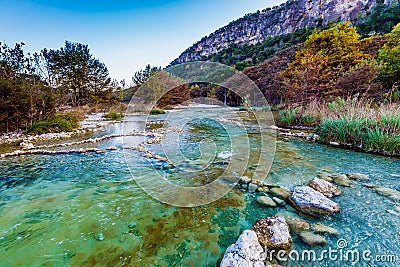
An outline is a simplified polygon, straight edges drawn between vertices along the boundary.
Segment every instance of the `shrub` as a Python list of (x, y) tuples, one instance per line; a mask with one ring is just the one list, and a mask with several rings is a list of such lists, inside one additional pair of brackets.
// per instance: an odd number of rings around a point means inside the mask
[(119, 120), (123, 117), (123, 113), (121, 112), (113, 111), (109, 111), (109, 113), (105, 114), (104, 117), (105, 118), (108, 120)]
[(78, 127), (78, 120), (73, 113), (68, 113), (66, 114), (56, 114), (52, 115), (46, 119), (40, 120), (27, 127), (27, 134), (40, 134), (54, 132), (68, 132), (73, 130)]
[(166, 114), (166, 112), (164, 110), (160, 109), (153, 109), (150, 111), (150, 115), (157, 115)]

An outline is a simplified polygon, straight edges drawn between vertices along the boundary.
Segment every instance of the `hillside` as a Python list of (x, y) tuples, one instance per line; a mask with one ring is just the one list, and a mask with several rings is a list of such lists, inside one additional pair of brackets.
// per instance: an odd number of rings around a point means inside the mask
[[(379, 12), (398, 0), (322, 0), (318, 1), (302, 0), (290, 0), (283, 4), (247, 15), (233, 22), (202, 39), (184, 52), (175, 60), (171, 63), (172, 65), (190, 61), (207, 60), (213, 55), (225, 50), (237, 47), (250, 46), (259, 44), (269, 38), (284, 36), (296, 32), (296, 30), (308, 28), (319, 28), (335, 22), (344, 21), (349, 21), (354, 24), (365, 21), (374, 16), (374, 12), (378, 6)], [(363, 31), (370, 31), (372, 34), (378, 31), (374, 27), (364, 26)], [(384, 17), (385, 21), (398, 20), (395, 9), (391, 18)], [(283, 46), (279, 42), (274, 45)]]

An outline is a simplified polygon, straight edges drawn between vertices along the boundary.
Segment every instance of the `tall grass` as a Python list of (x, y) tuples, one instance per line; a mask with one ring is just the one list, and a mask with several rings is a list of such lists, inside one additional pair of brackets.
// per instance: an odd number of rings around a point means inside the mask
[(280, 112), (279, 117), (277, 121), (279, 125), (284, 126), (307, 126), (312, 127), (317, 125), (320, 121), (320, 117), (316, 115), (304, 112), (303, 107), (297, 107), (295, 108), (283, 110)]
[(329, 103), (323, 103), (315, 101), (304, 107), (299, 107), (281, 111), (279, 121), (282, 125), (289, 126), (294, 126), (305, 125), (312, 126), (316, 125), (316, 132), (320, 137), (320, 141), (325, 143), (336, 142), (344, 144), (349, 144), (355, 148), (363, 151), (394, 155), (400, 155), (400, 106), (398, 103), (384, 104), (377, 104), (368, 100), (359, 100), (355, 98), (346, 100), (339, 98)]

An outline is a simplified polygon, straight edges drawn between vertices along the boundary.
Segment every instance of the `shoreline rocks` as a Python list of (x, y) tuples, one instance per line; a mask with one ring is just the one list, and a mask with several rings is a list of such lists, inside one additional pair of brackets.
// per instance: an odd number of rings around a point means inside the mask
[(315, 190), (308, 186), (303, 186), (299, 187), (296, 187), (290, 199), (295, 208), (306, 214), (314, 216), (319, 217), (326, 215), (330, 215), (339, 212), (340, 208), (338, 204), (325, 196), (321, 193)]
[(308, 222), (297, 217), (287, 216), (285, 217), (290, 229), (290, 231), (297, 234), (302, 232), (303, 231), (310, 230), (311, 227), (309, 222), (308, 224)]
[(349, 178), (348, 179), (347, 175), (343, 174), (340, 174), (336, 175), (333, 179), (335, 184), (346, 187), (350, 187), (351, 186), (351, 182)]
[(400, 202), (400, 191), (395, 190), (390, 188), (380, 187), (374, 187), (374, 191), (375, 190), (377, 194), (384, 196), (396, 202)]

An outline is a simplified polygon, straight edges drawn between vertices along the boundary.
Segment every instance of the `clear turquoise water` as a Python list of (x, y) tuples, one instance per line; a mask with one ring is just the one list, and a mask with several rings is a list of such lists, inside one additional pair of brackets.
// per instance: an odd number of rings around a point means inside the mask
[[(114, 145), (118, 150), (102, 154), (40, 155), (0, 159), (0, 266), (215, 266), (229, 244), (234, 243), (242, 231), (251, 227), (256, 220), (290, 208), (263, 208), (254, 201), (258, 193), (248, 193), (235, 190), (212, 204), (194, 208), (179, 208), (160, 203), (144, 193), (133, 178), (149, 176), (149, 166), (161, 167), (154, 162), (144, 158), (134, 151), (124, 153), (122, 149), (125, 145), (122, 138), (115, 138), (94, 145), (103, 149)], [(340, 173), (362, 173), (370, 175), (372, 184), (400, 190), (399, 178), (400, 170), (399, 160), (327, 147), (298, 140), (287, 141), (278, 140), (274, 162), (268, 180), (287, 189), (308, 182), (322, 169)], [(393, 202), (354, 181), (352, 188), (343, 188), (343, 195), (335, 199), (342, 207), (341, 213), (317, 221), (339, 229), (340, 237), (326, 236), (328, 243), (325, 247), (316, 248), (317, 252), (329, 247), (336, 248), (336, 243), (339, 238), (347, 239), (349, 249), (370, 250), (373, 255), (390, 254), (400, 255), (400, 216), (386, 211), (395, 208)], [(198, 142), (204, 135), (214, 131), (212, 137), (220, 151), (226, 150), (225, 132), (212, 122), (197, 121), (184, 127), (182, 134), (182, 147), (188, 157), (199, 158)], [(206, 184), (223, 171), (225, 164), (214, 164), (200, 174), (192, 175), (173, 168), (158, 169), (165, 177), (179, 184), (188, 185)], [(349, 262), (323, 261), (319, 262), (281, 263), (288, 266), (352, 266)], [(364, 261), (353, 266), (398, 266), (399, 263), (382, 263)], [(142, 128), (144, 117), (130, 117), (129, 128)], [(97, 133), (96, 136), (123, 131), (123, 123), (109, 126), (106, 133)], [(252, 153), (257, 154), (257, 134), (250, 135)], [(308, 249), (297, 237), (293, 236), (295, 249)], [(151, 145), (149, 150), (161, 153), (160, 145)], [(251, 159), (246, 173), (250, 173), (256, 163)], [(140, 143), (144, 138), (129, 139), (130, 144)], [(197, 168), (189, 163), (185, 168)], [(311, 222), (317, 222), (312, 218), (305, 218)], [(126, 163), (126, 157), (130, 165), (130, 171)]]

